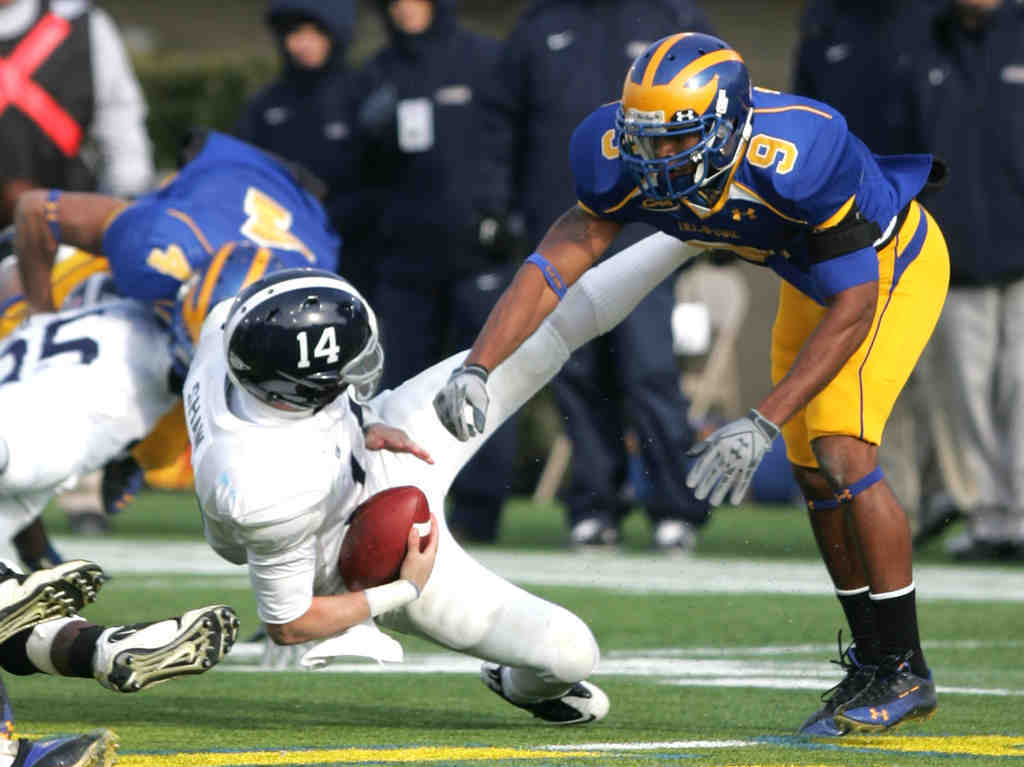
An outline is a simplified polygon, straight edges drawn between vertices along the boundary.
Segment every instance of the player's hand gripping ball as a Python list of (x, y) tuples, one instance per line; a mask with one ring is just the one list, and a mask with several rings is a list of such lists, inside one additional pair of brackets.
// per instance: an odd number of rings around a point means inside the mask
[(420, 489), (412, 486), (401, 486), (382, 491), (369, 498), (356, 509), (352, 516), (340, 550), (338, 567), (343, 581), (348, 591), (357, 591), (397, 580), (406, 554), (409, 530), (415, 523), (420, 534), (420, 550), (424, 551), (434, 533), (427, 499)]

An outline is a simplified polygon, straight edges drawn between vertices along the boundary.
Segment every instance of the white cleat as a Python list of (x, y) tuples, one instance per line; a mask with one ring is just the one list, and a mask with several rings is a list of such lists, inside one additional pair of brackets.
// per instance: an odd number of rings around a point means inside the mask
[(107, 628), (98, 639), (94, 659), (94, 675), (103, 686), (122, 692), (135, 692), (178, 676), (200, 674), (215, 666), (228, 652), (237, 637), (239, 622), (233, 609), (225, 605), (212, 605), (187, 612), (180, 617), (152, 623)]
[(480, 678), (487, 687), (510, 703), (531, 712), (534, 716), (550, 724), (559, 725), (585, 724), (603, 719), (609, 711), (610, 703), (606, 694), (594, 684), (586, 681), (577, 682), (561, 697), (530, 703), (519, 703), (509, 698), (504, 691), (503, 673), (508, 667), (486, 662), (481, 665)]
[(99, 589), (106, 577), (99, 565), (85, 560), (74, 560), (24, 575), (4, 566), (0, 570), (0, 643), (21, 631), (43, 622), (75, 614), (86, 604), (94, 600)]

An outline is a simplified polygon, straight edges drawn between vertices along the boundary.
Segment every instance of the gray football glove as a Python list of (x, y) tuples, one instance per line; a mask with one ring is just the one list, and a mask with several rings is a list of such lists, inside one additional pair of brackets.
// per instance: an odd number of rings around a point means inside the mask
[(433, 401), (435, 411), (439, 419), (449, 432), (461, 441), (465, 441), (484, 432), (489, 399), (486, 385), (488, 377), (488, 371), (480, 365), (469, 365), (456, 368), (445, 385), (437, 394)]
[(711, 506), (719, 506), (731, 491), (730, 502), (737, 506), (745, 495), (755, 472), (779, 431), (776, 425), (764, 417), (755, 409), (750, 409), (748, 415), (723, 426), (687, 451), (687, 456), (701, 456), (687, 474), (686, 485), (694, 490), (695, 496), (699, 501), (709, 497)]

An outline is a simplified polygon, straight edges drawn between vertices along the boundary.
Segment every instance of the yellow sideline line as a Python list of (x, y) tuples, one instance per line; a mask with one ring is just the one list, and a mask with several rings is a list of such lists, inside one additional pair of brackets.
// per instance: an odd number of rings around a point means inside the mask
[[(123, 754), (118, 757), (118, 767), (166, 767), (171, 764), (177, 767), (223, 767), (277, 765), (305, 765), (311, 763), (424, 763), (455, 760), (552, 759), (553, 755), (550, 751), (487, 747), (417, 747), (413, 748), (379, 749), (361, 748), (258, 751), (240, 752), (207, 752), (168, 754)], [(558, 753), (559, 757), (580, 758), (600, 756), (597, 752), (570, 751)]]

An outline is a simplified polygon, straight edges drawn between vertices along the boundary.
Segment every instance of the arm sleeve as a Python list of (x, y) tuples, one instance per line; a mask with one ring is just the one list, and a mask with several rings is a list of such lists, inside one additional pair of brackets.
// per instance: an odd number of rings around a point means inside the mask
[(152, 149), (145, 125), (146, 104), (126, 51), (110, 16), (100, 8), (90, 11), (91, 57), (92, 74), (95, 85), (95, 112), (90, 131), (98, 147), (101, 158), (100, 177), (100, 191), (119, 196), (137, 196), (148, 189), (154, 174)]
[(262, 622), (274, 624), (288, 623), (299, 618), (308, 611), (312, 603), (316, 564), (316, 542), (314, 537), (310, 536), (299, 544), (285, 551), (271, 555), (258, 553), (249, 549), (248, 558), (250, 582), (257, 600), (257, 612)]

